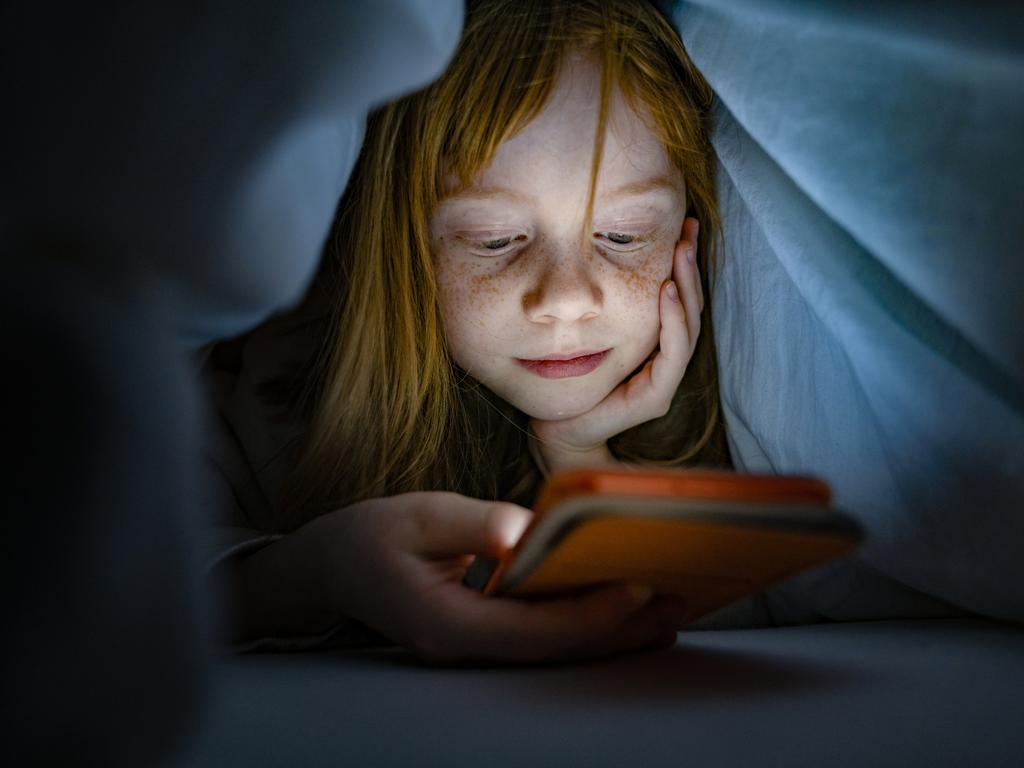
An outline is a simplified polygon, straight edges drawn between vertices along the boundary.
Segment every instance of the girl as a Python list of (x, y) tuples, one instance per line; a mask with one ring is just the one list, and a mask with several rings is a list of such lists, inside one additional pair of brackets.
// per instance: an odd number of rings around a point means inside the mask
[[(230, 630), (237, 641), (306, 637), (301, 642), (351, 642), (357, 629), (368, 628), (432, 661), (493, 660), (536, 662), (601, 655), (672, 643), (686, 607), (637, 585), (612, 585), (573, 597), (536, 602), (483, 597), (462, 583), (474, 558), (495, 558), (514, 543), (530, 518), (527, 509), (547, 471), (573, 466), (614, 464), (727, 465), (711, 325), (703, 297), (711, 288), (718, 226), (706, 123), (712, 95), (667, 19), (646, 2), (470, 1), (462, 41), (445, 73), (431, 87), (379, 109), (369, 120), (363, 151), (337, 215), (320, 274), (302, 306), (213, 351), (210, 369), (230, 435), (259, 470), (232, 483), (238, 538), (221, 552), (220, 567), (234, 610)], [(220, 468), (229, 476), (246, 462), (224, 460)]]

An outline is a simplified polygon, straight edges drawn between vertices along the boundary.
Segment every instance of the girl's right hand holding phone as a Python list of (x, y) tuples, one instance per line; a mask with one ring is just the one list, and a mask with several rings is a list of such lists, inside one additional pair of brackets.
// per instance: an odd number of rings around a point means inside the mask
[[(322, 618), (329, 609), (358, 620), (431, 663), (448, 664), (471, 662), (537, 663), (601, 657), (629, 651), (673, 645), (676, 639), (675, 620), (683, 607), (665, 598), (653, 598), (649, 590), (622, 584), (601, 587), (570, 597), (531, 601), (482, 595), (461, 582), (474, 556), (499, 557), (513, 546), (533, 514), (512, 504), (482, 501), (451, 493), (419, 492), (365, 501), (318, 518), (248, 558), (252, 587), (282, 583), (270, 573), (294, 575), (301, 562), (308, 576), (301, 592), (322, 591), (318, 607)], [(235, 576), (236, 587), (245, 590), (245, 577)]]

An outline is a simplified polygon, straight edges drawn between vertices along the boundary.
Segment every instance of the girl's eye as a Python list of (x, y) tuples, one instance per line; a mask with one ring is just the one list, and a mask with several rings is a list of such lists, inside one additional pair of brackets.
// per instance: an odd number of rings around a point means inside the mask
[(606, 246), (612, 246), (611, 250), (623, 252), (628, 252), (641, 249), (648, 242), (652, 239), (652, 235), (634, 235), (610, 231), (594, 233), (596, 236), (603, 241)]
[(512, 239), (509, 235), (508, 236), (497, 239), (485, 241), (480, 245), (489, 250), (499, 250), (505, 247), (510, 243)]
[(471, 252), (481, 256), (494, 256), (503, 255), (512, 251), (515, 244), (530, 239), (524, 234), (512, 234), (484, 239), (477, 239), (480, 237), (461, 236)]

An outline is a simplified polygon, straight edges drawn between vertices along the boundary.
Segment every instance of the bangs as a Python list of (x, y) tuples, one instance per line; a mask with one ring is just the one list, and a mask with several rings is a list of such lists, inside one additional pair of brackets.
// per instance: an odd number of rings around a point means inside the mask
[(555, 2), (535, 0), (507, 0), (503, 2), (468, 2), (466, 27), (460, 44), (444, 76), (428, 89), (425, 100), (423, 137), (436, 148), (436, 163), (430, 180), (435, 202), (455, 190), (446, 187), (446, 179), (454, 176), (459, 187), (470, 186), (473, 177), (490, 163), (501, 144), (526, 127), (546, 106), (569, 54), (592, 55), (602, 71), (588, 213), (592, 206), (611, 95), (622, 71), (620, 25), (611, 23), (610, 14), (603, 3)]
[(479, 9), (469, 4), (465, 31), (452, 62), (428, 99), (428, 119), (443, 120), (438, 157), (442, 164), (434, 179), (439, 200), (447, 190), (441, 189), (445, 178), (453, 174), (461, 187), (468, 186), (475, 175), (490, 163), (500, 145), (524, 128), (544, 109), (561, 72), (566, 46), (564, 27), (565, 18), (550, 3), (532, 2), (488, 3)]
[(679, 87), (691, 79), (684, 73), (687, 58), (670, 23), (647, 2), (615, 3), (579, 0), (469, 0), (463, 38), (443, 76), (421, 94), (415, 139), (426, 152), (409, 151), (420, 195), (416, 208), (430, 210), (446, 196), (472, 184), (472, 179), (491, 162), (501, 144), (526, 127), (546, 106), (569, 55), (589, 56), (601, 69), (600, 88), (595, 119), (596, 127), (584, 227), (590, 226), (612, 97), (617, 88), (635, 112), (652, 114), (655, 130), (682, 176), (692, 161), (702, 162), (704, 149), (687, 128), (695, 124), (696, 105), (679, 103), (692, 88)]

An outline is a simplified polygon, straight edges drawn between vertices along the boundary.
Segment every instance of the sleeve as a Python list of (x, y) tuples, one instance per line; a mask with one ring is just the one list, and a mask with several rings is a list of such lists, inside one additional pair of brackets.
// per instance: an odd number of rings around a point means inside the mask
[(264, 518), (268, 503), (238, 437), (220, 406), (224, 391), (230, 389), (232, 375), (223, 371), (214, 371), (204, 378), (211, 395), (205, 433), (204, 458), (205, 478), (204, 519), (209, 522), (205, 529), (202, 546), (205, 569), (210, 572), (219, 564), (232, 557), (251, 553), (280, 538), (280, 534), (270, 533), (260, 528), (253, 519)]
[[(282, 534), (271, 532), (270, 519), (271, 502), (276, 480), (282, 473), (267, 472), (274, 464), (260, 455), (270, 452), (275, 456), (280, 455), (281, 434), (272, 429), (265, 409), (255, 407), (259, 400), (251, 390), (252, 376), (246, 371), (217, 365), (210, 360), (212, 345), (201, 350), (202, 380), (208, 395), (204, 451), (205, 471), (202, 512), (205, 523), (201, 545), (205, 574), (212, 588), (216, 569), (233, 559), (251, 554), (281, 538)], [(265, 651), (294, 651), (387, 644), (387, 640), (355, 620), (344, 619), (319, 635), (257, 638), (230, 646), (234, 652)], [(233, 342), (236, 352), (251, 344), (266, 352), (259, 333), (254, 338)]]

